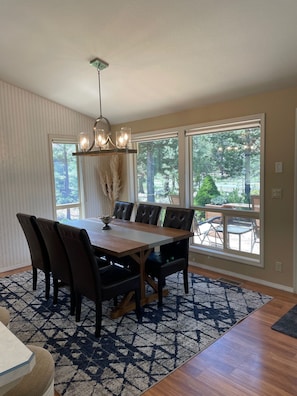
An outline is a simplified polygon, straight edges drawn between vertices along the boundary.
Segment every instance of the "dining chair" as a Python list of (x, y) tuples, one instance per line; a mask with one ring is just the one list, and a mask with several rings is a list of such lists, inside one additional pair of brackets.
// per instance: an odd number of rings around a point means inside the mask
[(36, 221), (45, 243), (48, 252), (53, 280), (53, 303), (56, 304), (58, 303), (58, 292), (60, 287), (68, 286), (70, 290), (70, 314), (74, 316), (75, 305), (75, 301), (73, 287), (73, 282), (71, 269), (67, 254), (63, 243), (57, 229), (58, 221), (51, 220), (43, 218), (38, 218)]
[[(161, 206), (145, 204), (139, 204), (137, 210), (135, 218), (135, 222), (144, 223), (146, 224), (157, 225), (161, 208)], [(129, 269), (135, 273), (139, 272), (139, 265), (132, 259), (128, 257), (117, 258), (113, 257), (109, 257), (110, 263), (115, 263)]]
[(115, 218), (125, 220), (130, 220), (132, 213), (134, 205), (134, 203), (130, 202), (120, 201), (116, 201), (115, 203), (113, 215)]
[(25, 375), (21, 379), (18, 383), (5, 394), (5, 396), (26, 396), (30, 395), (34, 396), (54, 396), (55, 394), (54, 386), (55, 366), (54, 360), (50, 352), (46, 349), (42, 347), (34, 345), (25, 345), (35, 354), (35, 364), (31, 372)]
[(37, 280), (38, 270), (42, 270), (45, 275), (45, 293), (46, 299), (49, 299), (50, 291), (50, 277), (51, 271), (49, 258), (45, 243), (38, 227), (35, 216), (22, 213), (18, 213), (16, 215), (25, 235), (28, 245), (30, 253), (33, 272), (33, 290), (36, 290), (37, 284)]
[(113, 299), (120, 295), (124, 295), (131, 292), (135, 293), (136, 316), (139, 322), (141, 319), (140, 296), (140, 275), (132, 273), (131, 271), (116, 265), (110, 265), (106, 267), (101, 272), (98, 268), (95, 255), (88, 235), (85, 229), (80, 229), (61, 223), (56, 226), (62, 239), (68, 255), (72, 271), (73, 277), (74, 290), (76, 301), (76, 322), (80, 321), (81, 311), (81, 301), (83, 296), (95, 302), (96, 313), (95, 336), (100, 338), (102, 317), (102, 301)]
[[(163, 288), (165, 284), (166, 277), (176, 272), (183, 271), (183, 276), (184, 288), (186, 295), (188, 292), (188, 261), (189, 239), (173, 242), (169, 244), (161, 246), (159, 252), (152, 252), (149, 256), (146, 262), (145, 267), (146, 274), (153, 279), (157, 279), (158, 283), (157, 285), (158, 293), (158, 305), (160, 308), (163, 304)], [(167, 227), (186, 230), (190, 231), (194, 215), (194, 209), (167, 207), (163, 224), (163, 227)]]
[(138, 222), (148, 224), (157, 225), (161, 209), (161, 206), (145, 204), (139, 204), (137, 210), (135, 218), (135, 222)]
[[(121, 201), (116, 201), (115, 204), (114, 208), (113, 217), (124, 220), (130, 220), (131, 218), (132, 213), (134, 205), (135, 204), (131, 202)], [(108, 256), (109, 255), (104, 255), (100, 257), (102, 258), (101, 259), (106, 261), (107, 264), (113, 264), (114, 260), (115, 260), (114, 257)]]

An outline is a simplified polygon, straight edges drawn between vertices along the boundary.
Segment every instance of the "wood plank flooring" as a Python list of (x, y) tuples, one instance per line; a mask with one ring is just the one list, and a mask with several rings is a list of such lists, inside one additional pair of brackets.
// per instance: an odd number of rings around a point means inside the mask
[[(234, 327), (222, 337), (206, 349), (169, 375), (144, 393), (143, 396), (246, 396), (297, 396), (297, 339), (285, 335), (272, 330), (271, 325), (297, 303), (297, 295), (279, 290), (229, 277), (228, 279), (240, 282), (242, 287), (254, 290), (275, 297), (271, 301)], [(221, 278), (219, 274), (194, 267), (190, 267), (190, 271), (216, 279)], [(24, 269), (0, 274), (0, 277), (24, 270)]]
[[(241, 395), (256, 396), (280, 396), (297, 395), (297, 339), (279, 333), (271, 329), (271, 325), (297, 303), (297, 295), (262, 286), (249, 282), (245, 282), (234, 278), (229, 279), (241, 281), (241, 286), (273, 296), (273, 300), (252, 314), (233, 328), (217, 341), (143, 394), (143, 396), (237, 396)], [(221, 276), (215, 273), (191, 267), (191, 271), (216, 279)]]

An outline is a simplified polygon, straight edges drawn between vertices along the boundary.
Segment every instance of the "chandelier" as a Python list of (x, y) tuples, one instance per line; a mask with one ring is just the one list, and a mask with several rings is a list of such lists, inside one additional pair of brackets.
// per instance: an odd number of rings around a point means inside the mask
[(99, 105), (100, 115), (95, 121), (93, 128), (93, 132), (91, 135), (86, 132), (81, 132), (79, 135), (79, 150), (72, 155), (82, 156), (85, 155), (94, 156), (99, 155), (137, 153), (137, 150), (131, 147), (131, 128), (123, 127), (118, 131), (116, 131), (116, 143), (113, 142), (111, 136), (111, 125), (107, 118), (102, 115), (101, 90), (100, 71), (108, 67), (109, 64), (97, 58), (90, 61), (90, 65), (91, 65), (97, 68), (99, 93)]

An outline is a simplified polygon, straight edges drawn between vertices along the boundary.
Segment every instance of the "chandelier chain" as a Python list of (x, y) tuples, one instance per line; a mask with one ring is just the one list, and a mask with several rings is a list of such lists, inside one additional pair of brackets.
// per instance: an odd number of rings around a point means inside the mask
[(102, 109), (101, 94), (101, 85), (100, 74), (100, 70), (98, 66), (97, 70), (98, 74), (98, 79), (99, 95), (99, 106), (100, 113), (99, 115), (101, 119), (102, 117)]

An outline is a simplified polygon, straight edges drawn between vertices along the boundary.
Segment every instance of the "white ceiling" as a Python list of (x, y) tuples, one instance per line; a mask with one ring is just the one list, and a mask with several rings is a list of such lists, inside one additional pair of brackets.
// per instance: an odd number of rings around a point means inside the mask
[(155, 116), (260, 92), (297, 85), (297, 0), (0, 0), (0, 79), (8, 82), (95, 118), (99, 113), (97, 70), (89, 65), (91, 58), (98, 57), (109, 63), (109, 67), (101, 72), (102, 107), (104, 116), (113, 124)]

